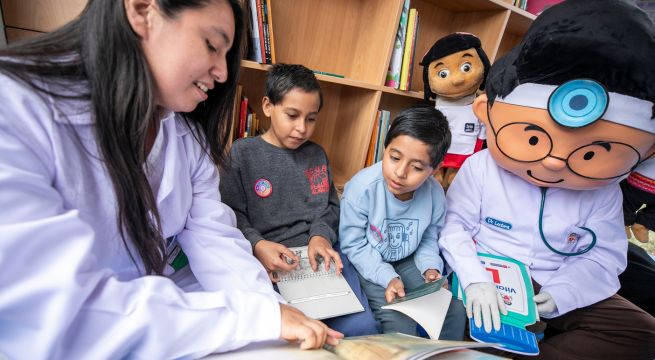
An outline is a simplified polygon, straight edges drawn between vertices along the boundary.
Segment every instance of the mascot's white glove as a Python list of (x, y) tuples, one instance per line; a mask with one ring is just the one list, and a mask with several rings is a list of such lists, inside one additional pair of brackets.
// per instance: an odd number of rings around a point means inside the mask
[(484, 282), (482, 283), (473, 283), (467, 286), (465, 290), (466, 300), (466, 311), (468, 318), (474, 317), (475, 327), (480, 327), (483, 325), (486, 332), (490, 334), (493, 322), (493, 327), (496, 331), (500, 330), (501, 323), (500, 318), (500, 311), (506, 316), (507, 310), (500, 294), (493, 283)]
[(536, 302), (538, 311), (540, 316), (544, 316), (544, 317), (557, 311), (557, 307), (555, 302), (551, 295), (548, 292), (542, 291), (540, 293), (534, 296), (534, 301)]

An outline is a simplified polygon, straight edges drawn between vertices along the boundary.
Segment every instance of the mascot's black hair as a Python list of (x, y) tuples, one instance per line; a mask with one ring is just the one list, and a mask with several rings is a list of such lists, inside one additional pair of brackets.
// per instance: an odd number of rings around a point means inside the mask
[[(655, 26), (646, 13), (633, 4), (623, 0), (568, 0), (549, 8), (536, 18), (521, 42), (505, 56), (494, 63), (487, 78), (486, 92), (491, 105), (496, 96), (505, 97), (519, 84), (528, 83), (559, 85), (571, 79), (586, 78), (593, 79), (601, 83), (610, 91), (630, 96), (655, 103)], [(655, 106), (653, 112), (655, 118)]]
[(436, 41), (423, 58), (420, 63), (423, 67), (424, 95), (424, 99), (427, 103), (432, 98), (436, 98), (437, 95), (431, 91), (429, 84), (429, 64), (434, 61), (441, 58), (466, 49), (475, 49), (484, 67), (484, 77), (479, 89), (484, 89), (485, 84), (485, 80), (490, 69), (490, 63), (486, 54), (482, 48), (480, 40), (473, 34), (459, 32), (450, 34)]

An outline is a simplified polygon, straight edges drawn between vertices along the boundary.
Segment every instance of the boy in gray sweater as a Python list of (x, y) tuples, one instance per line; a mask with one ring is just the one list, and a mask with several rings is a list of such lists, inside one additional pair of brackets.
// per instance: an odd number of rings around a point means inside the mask
[(276, 271), (290, 271), (298, 264), (297, 257), (288, 247), (308, 246), (309, 260), (314, 271), (318, 269), (317, 256), (323, 257), (326, 268), (330, 266), (331, 259), (350, 285), (364, 308), (364, 312), (341, 316), (325, 320), (326, 325), (349, 336), (377, 333), (378, 329), (367, 300), (361, 289), (355, 270), (345, 257), (340, 254), (336, 244), (340, 211), (338, 198), (334, 187), (326, 153), (319, 145), (309, 140), (314, 130), (319, 112), (322, 106), (322, 93), (313, 72), (301, 65), (275, 64), (268, 74), (262, 106), (264, 114), (271, 119), (271, 126), (265, 134), (256, 137), (239, 139), (232, 145), (230, 165), (221, 171), (220, 191), (223, 201), (235, 211), (238, 227), (252, 244), (254, 254), (266, 269), (273, 282), (277, 282)]

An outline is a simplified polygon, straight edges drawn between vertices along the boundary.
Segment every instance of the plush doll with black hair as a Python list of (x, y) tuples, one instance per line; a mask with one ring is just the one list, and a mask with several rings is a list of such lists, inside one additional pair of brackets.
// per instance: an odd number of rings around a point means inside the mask
[[(623, 195), (623, 214), (625, 222), (626, 235), (631, 238), (631, 232), (636, 239), (645, 244), (649, 241), (649, 231), (655, 231), (655, 158), (650, 158), (642, 163), (624, 180), (620, 184)], [(655, 260), (642, 248), (632, 243), (628, 243), (628, 264), (625, 271), (619, 277), (621, 287), (617, 293), (634, 303), (655, 317), (655, 267)]]
[(435, 107), (443, 113), (448, 120), (452, 138), (451, 145), (441, 166), (436, 176), (446, 190), (465, 159), (474, 153), (482, 149), (486, 133), (483, 126), (472, 112), (471, 105), (478, 91), (484, 88), (485, 78), (490, 68), (490, 64), (478, 38), (471, 34), (458, 32), (450, 34), (436, 41), (419, 64), (423, 66), (424, 98), (427, 103), (435, 98)]
[[(645, 13), (626, 0), (568, 0), (547, 9), (535, 20), (520, 43), (505, 56), (495, 62), (486, 79), (485, 94), (478, 96), (472, 106), (474, 113), (486, 126), (488, 148), (470, 156), (460, 169), (447, 194), (447, 215), (439, 242), (444, 257), (457, 274), (466, 296), (467, 313), (472, 320), (471, 326), (499, 329), (505, 305), (490, 274), (480, 262), (477, 252), (512, 258), (523, 263), (529, 268), (536, 294), (534, 298), (541, 320), (547, 324), (544, 339), (539, 343), (540, 359), (655, 359), (655, 318), (629, 300), (617, 294), (622, 284), (618, 278), (627, 266), (628, 243), (625, 237), (620, 181), (655, 153), (655, 26)], [(653, 293), (652, 271), (641, 271), (632, 278), (647, 297)]]

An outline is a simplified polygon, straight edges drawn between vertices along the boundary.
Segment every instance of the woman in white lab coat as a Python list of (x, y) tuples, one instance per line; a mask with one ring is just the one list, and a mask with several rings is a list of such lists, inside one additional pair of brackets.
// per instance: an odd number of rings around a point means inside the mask
[(274, 339), (301, 340), (303, 348), (319, 347), (341, 335), (280, 303), (262, 266), (252, 257), (249, 243), (235, 227), (234, 213), (220, 201), (216, 164), (223, 164), (239, 64), (243, 24), (242, 10), (237, 0), (91, 0), (80, 16), (57, 31), (0, 51), (0, 266), (0, 358), (164, 358), (199, 357), (213, 352), (232, 350), (254, 341)]

